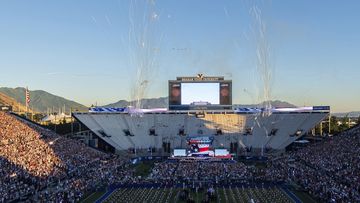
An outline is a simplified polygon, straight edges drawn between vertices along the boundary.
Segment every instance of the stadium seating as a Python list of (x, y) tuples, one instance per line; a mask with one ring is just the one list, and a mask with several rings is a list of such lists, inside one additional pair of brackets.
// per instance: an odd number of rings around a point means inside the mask
[(4, 202), (19, 201), (24, 199), (35, 202), (55, 202), (66, 201), (71, 202), (78, 201), (83, 197), (85, 193), (107, 184), (123, 182), (131, 179), (131, 170), (121, 170), (127, 159), (127, 157), (120, 158), (116, 156), (105, 154), (94, 149), (88, 147), (78, 141), (65, 138), (26, 120), (0, 111), (0, 181), (1, 185), (0, 190), (0, 202)]
[(360, 202), (360, 196), (360, 127), (359, 125), (336, 136), (325, 138), (323, 141), (311, 144), (298, 150), (289, 152), (281, 157), (278, 157), (269, 163), (266, 173), (266, 179), (271, 181), (276, 180), (291, 180), (298, 184), (314, 196), (325, 202)]
[[(140, 116), (135, 116), (125, 113), (76, 113), (73, 115), (101, 138), (118, 150), (126, 150), (130, 148), (142, 149), (146, 149), (150, 147), (161, 149), (163, 142), (171, 142), (172, 148), (187, 148), (185, 140), (179, 136), (179, 130), (183, 129), (185, 135), (197, 136), (216, 136), (212, 147), (229, 147), (231, 142), (237, 142), (241, 148), (249, 147), (259, 150), (266, 148), (277, 150), (281, 150), (296, 140), (300, 136), (292, 136), (297, 130), (301, 129), (302, 135), (310, 130), (313, 126), (324, 118), (328, 114), (322, 113), (274, 113), (270, 115), (254, 114), (218, 113), (207, 112), (203, 118), (197, 118), (195, 114), (178, 113), (174, 114), (168, 113), (158, 113), (144, 114)], [(155, 129), (157, 136), (149, 136), (149, 129)], [(275, 128), (277, 129), (276, 136), (269, 136), (270, 132)], [(132, 136), (124, 136), (124, 130), (129, 131)], [(109, 137), (100, 135), (99, 130), (104, 131)], [(217, 129), (221, 129), (222, 135), (216, 135)], [(250, 134), (246, 134), (246, 129), (252, 129)]]
[[(295, 201), (278, 182), (290, 183), (298, 186), (321, 202), (360, 202), (360, 129), (359, 125), (332, 137), (326, 137), (321, 141), (309, 144), (299, 149), (276, 156), (269, 156), (265, 167), (257, 167), (234, 161), (215, 161), (183, 160), (177, 161), (171, 160), (152, 163), (149, 175), (145, 176), (136, 175), (134, 166), (130, 164), (130, 158), (125, 155), (119, 156), (111, 154), (107, 154), (88, 147), (81, 143), (58, 135), (53, 132), (19, 117), (0, 111), (0, 202), (78, 202), (88, 193), (104, 187), (120, 186), (104, 202), (182, 202), (184, 191), (188, 192), (187, 199), (199, 202), (209, 197), (204, 190), (208, 187), (215, 187), (216, 202), (284, 202)], [(139, 145), (143, 142), (158, 142), (156, 136), (149, 136), (147, 128), (154, 123), (144, 124), (149, 117), (135, 119), (132, 125), (126, 125), (117, 114), (112, 115), (111, 123), (107, 124), (108, 118), (105, 113), (102, 117), (93, 118), (85, 116), (99, 130), (105, 130), (105, 138), (117, 142), (135, 142), (137, 135), (115, 138), (114, 133), (126, 128), (138, 128), (145, 132), (146, 140), (136, 140)], [(278, 125), (290, 125), (283, 130), (304, 129), (322, 116), (308, 118), (294, 114), (293, 120), (288, 120), (280, 114), (272, 117), (275, 124), (264, 122), (266, 126), (274, 128)], [(165, 133), (165, 122), (168, 117), (169, 121), (182, 120), (189, 120), (184, 114), (182, 117), (175, 117), (164, 116), (155, 122), (164, 124), (163, 132), (159, 130), (159, 134)], [(258, 127), (253, 135), (243, 136), (245, 143), (256, 142)], [(277, 143), (278, 134), (269, 137), (270, 143)], [(196, 124), (201, 124), (201, 120), (194, 120)], [(130, 130), (138, 135), (137, 130)], [(301, 121), (295, 125), (294, 120)], [(188, 126), (193, 125), (189, 123), (183, 122)], [(137, 124), (145, 126), (140, 128)]]

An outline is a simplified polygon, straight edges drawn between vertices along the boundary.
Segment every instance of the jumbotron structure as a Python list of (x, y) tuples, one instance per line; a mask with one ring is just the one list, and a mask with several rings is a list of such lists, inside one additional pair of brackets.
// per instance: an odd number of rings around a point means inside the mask
[(243, 150), (257, 152), (284, 150), (289, 145), (308, 132), (328, 115), (330, 111), (330, 106), (320, 106), (293, 108), (237, 108), (232, 106), (232, 80), (226, 80), (222, 77), (205, 77), (200, 74), (196, 77), (179, 77), (175, 80), (169, 80), (169, 109), (134, 109), (130, 107), (122, 108), (103, 108), (97, 107), (91, 108), (89, 112), (83, 113), (78, 112), (72, 114), (78, 121), (85, 125), (100, 139), (104, 141), (118, 151), (133, 149), (154, 149), (158, 151), (167, 151), (172, 153), (174, 149), (189, 149), (189, 140), (198, 137), (207, 137), (212, 140), (211, 149), (227, 149), (232, 153), (237, 153)]

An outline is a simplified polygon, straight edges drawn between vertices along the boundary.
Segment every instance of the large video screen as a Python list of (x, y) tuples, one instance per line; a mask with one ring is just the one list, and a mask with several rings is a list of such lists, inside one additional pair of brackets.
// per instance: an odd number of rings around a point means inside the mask
[[(220, 109), (224, 108), (232, 105), (231, 90), (231, 81), (207, 82), (193, 82), (169, 81), (169, 108), (173, 110), (179, 110), (204, 109)], [(227, 107), (226, 108), (231, 108)]]
[(182, 156), (187, 156), (186, 151), (186, 149), (174, 149), (174, 155), (175, 157)]
[(181, 86), (181, 104), (184, 105), (198, 104), (211, 105), (218, 105), (220, 104), (219, 83), (182, 83)]

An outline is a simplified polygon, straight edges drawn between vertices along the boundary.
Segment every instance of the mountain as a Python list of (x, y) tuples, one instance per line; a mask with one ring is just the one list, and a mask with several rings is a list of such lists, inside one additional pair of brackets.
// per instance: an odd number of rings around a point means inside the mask
[[(140, 102), (143, 104), (142, 108), (167, 108), (168, 106), (168, 97), (161, 97), (159, 98), (144, 99)], [(106, 105), (103, 107), (121, 107), (134, 106), (134, 102), (123, 100), (118, 101), (118, 102)], [(296, 106), (287, 102), (283, 101), (276, 100), (270, 102), (273, 107), (296, 107)], [(239, 107), (249, 107), (247, 108), (254, 107), (261, 107), (265, 106), (264, 102), (259, 104), (234, 104), (234, 106)]]
[[(141, 100), (142, 108), (148, 109), (146, 108), (167, 108), (168, 106), (168, 97), (161, 97), (159, 98), (153, 98), (143, 99)], [(106, 107), (121, 107), (134, 106), (135, 102), (133, 101), (120, 100), (120, 101), (110, 104), (103, 106)]]
[(25, 112), (26, 110), (26, 106), (23, 105), (18, 102), (14, 99), (0, 92), (0, 105), (7, 106), (12, 106), (12, 110), (16, 112)]
[(334, 113), (330, 114), (333, 116), (340, 117), (347, 117), (345, 116), (349, 117), (353, 117), (353, 118), (355, 117), (356, 118), (360, 116), (360, 111), (353, 111), (351, 112), (346, 112)]
[[(168, 108), (168, 97), (159, 97), (161, 98), (144, 99), (140, 102), (143, 104), (143, 108)], [(270, 102), (271, 106), (274, 107), (279, 108), (283, 108), (285, 107), (294, 108), (298, 106), (285, 101), (275, 100)], [(134, 106), (134, 102), (130, 102), (125, 100), (121, 100), (117, 102), (103, 106), (106, 107), (121, 107)], [(332, 113), (332, 115), (339, 117), (344, 117), (348, 115), (348, 117), (359, 117), (360, 115), (360, 111), (352, 111), (354, 112), (336, 113)], [(263, 107), (265, 106), (265, 102), (261, 102), (263, 103), (255, 104), (235, 104), (232, 106), (237, 107), (250, 108), (259, 107)]]
[[(283, 108), (287, 107), (292, 108), (298, 107), (297, 106), (287, 102), (286, 101), (274, 100), (275, 101), (270, 101), (271, 106), (277, 108)], [(264, 102), (257, 104), (235, 104), (232, 106), (239, 107), (251, 108), (258, 107), (262, 107), (266, 106), (266, 103)]]
[[(57, 112), (60, 108), (61, 110), (65, 105), (66, 111), (70, 111), (70, 108), (76, 109), (80, 111), (87, 111), (87, 107), (83, 105), (70, 100), (65, 99), (65, 98), (54, 95), (42, 90), (33, 90), (35, 91), (30, 91), (30, 99), (31, 97), (30, 107), (34, 110), (40, 112), (47, 112), (48, 109), (55, 109), (53, 110)], [(16, 101), (23, 105), (25, 105), (25, 88), (20, 87), (14, 88), (0, 87), (0, 93), (12, 98)]]

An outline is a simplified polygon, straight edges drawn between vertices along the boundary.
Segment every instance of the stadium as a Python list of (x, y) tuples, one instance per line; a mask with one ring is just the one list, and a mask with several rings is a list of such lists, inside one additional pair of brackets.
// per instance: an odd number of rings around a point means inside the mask
[[(121, 108), (91, 108), (89, 113), (74, 113), (73, 116), (116, 151), (120, 152), (125, 150), (134, 149), (139, 153), (150, 148), (154, 151), (172, 153), (174, 149), (187, 151), (189, 140), (198, 137), (202, 137), (206, 139), (211, 139), (211, 146), (213, 150), (223, 148), (236, 155), (241, 151), (248, 151), (255, 154), (262, 154), (266, 151), (281, 151), (300, 137), (308, 132), (328, 115), (330, 110), (330, 106), (321, 106), (294, 108), (236, 108), (232, 108), (232, 80), (226, 80), (222, 77), (205, 77), (200, 74), (196, 77), (179, 77), (175, 80), (169, 80), (169, 109), (141, 109)], [(202, 155), (208, 155), (212, 151), (207, 148), (206, 152), (202, 151)], [(189, 154), (183, 153), (183, 157)]]
[[(233, 107), (231, 99), (232, 92), (231, 87), (232, 81), (219, 77), (181, 77), (169, 81), (169, 109), (138, 109), (131, 107), (107, 108), (93, 107), (87, 112), (74, 112), (72, 116), (92, 132), (99, 144), (87, 145), (80, 141), (64, 137), (12, 112), (0, 112), (1, 158), (1, 202), (318, 202), (356, 202), (360, 200), (359, 191), (359, 163), (360, 129), (359, 124), (335, 136), (326, 138), (299, 148), (287, 150), (295, 141), (305, 136), (320, 122), (328, 116), (330, 108), (325, 106), (290, 108), (247, 108)], [(210, 97), (201, 97), (201, 87), (195, 86), (215, 87)], [(182, 98), (185, 94), (194, 98)], [(194, 94), (189, 93), (189, 88)]]
[(0, 1), (0, 68), (0, 203), (318, 203), (347, 203), (360, 202), (360, 64), (358, 57), (360, 42), (359, 36), (360, 2), (356, 1), (343, 3), (336, 1), (267, 1), (165, 1), (152, 0), (68, 1), (14, 1)]

